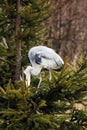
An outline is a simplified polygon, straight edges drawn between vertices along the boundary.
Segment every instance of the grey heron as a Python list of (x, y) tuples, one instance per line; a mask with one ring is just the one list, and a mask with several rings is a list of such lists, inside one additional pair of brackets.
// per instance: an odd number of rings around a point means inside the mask
[[(62, 58), (52, 49), (45, 46), (37, 46), (33, 47), (29, 50), (28, 55), (28, 57), (32, 66), (28, 66), (24, 71), (24, 73), (26, 76), (26, 82), (25, 80), (27, 88), (30, 84), (30, 75), (33, 74), (31, 75), (36, 75), (36, 76), (40, 74), (41, 70), (44, 68), (48, 70), (49, 70), (50, 75), (50, 79), (51, 81), (51, 76), (50, 69), (55, 69), (62, 68), (62, 67), (64, 64), (64, 62)], [(38, 86), (39, 88), (42, 79), (41, 78), (40, 76), (40, 80)]]

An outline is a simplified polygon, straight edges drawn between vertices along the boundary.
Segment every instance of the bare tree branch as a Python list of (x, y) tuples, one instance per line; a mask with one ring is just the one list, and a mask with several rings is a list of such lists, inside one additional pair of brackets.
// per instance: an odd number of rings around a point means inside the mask
[(15, 64), (11, 62), (10, 62), (4, 58), (0, 57), (0, 60), (10, 65), (14, 65), (15, 67)]

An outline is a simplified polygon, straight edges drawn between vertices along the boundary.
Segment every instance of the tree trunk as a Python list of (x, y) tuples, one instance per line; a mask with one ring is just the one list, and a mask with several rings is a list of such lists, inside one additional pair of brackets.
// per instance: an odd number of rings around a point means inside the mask
[(87, 14), (86, 16), (87, 8), (87, 0), (84, 0), (84, 3), (82, 0), (76, 1), (78, 0), (70, 0), (72, 1), (64, 0), (54, 0), (52, 5), (53, 11), (53, 13), (50, 18), (48, 22), (48, 23), (50, 27), (50, 33), (49, 37), (51, 40), (51, 44), (52, 48), (53, 48), (63, 57), (61, 58), (69, 57), (69, 62), (75, 65), (76, 61), (81, 53), (83, 52), (85, 55), (86, 57), (87, 53)]
[(17, 0), (16, 5), (16, 11), (17, 9), (16, 13), (17, 11), (16, 22), (16, 32), (15, 30), (16, 34), (15, 42), (16, 44), (16, 66), (15, 75), (15, 79), (18, 80), (20, 79), (20, 75), (21, 65), (21, 41), (19, 37), (20, 27), (21, 21), (20, 14), (19, 13), (21, 4), (21, 0)]

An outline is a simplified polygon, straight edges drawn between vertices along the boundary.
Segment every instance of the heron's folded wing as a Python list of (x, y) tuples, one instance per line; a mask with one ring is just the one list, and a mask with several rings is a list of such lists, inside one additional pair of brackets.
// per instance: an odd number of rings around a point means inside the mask
[(45, 65), (45, 68), (47, 66), (48, 67), (49, 66), (51, 68), (57, 68), (58, 66), (62, 66), (63, 65), (63, 61), (61, 57), (56, 53), (55, 52), (54, 50), (50, 49), (49, 50), (39, 51), (37, 52), (35, 56), (36, 58), (36, 62), (39, 64)]
[(49, 59), (49, 60), (53, 58), (52, 52), (46, 50), (44, 51), (39, 51), (35, 54), (38, 55), (39, 58)]
[[(44, 64), (45, 62), (45, 64), (49, 63), (47, 62), (52, 59), (52, 55), (48, 52), (44, 51), (46, 52), (42, 51), (38, 51), (35, 55), (34, 58), (36, 63), (39, 64)], [(44, 62), (44, 63), (43, 63), (43, 62)]]
[(49, 52), (39, 51), (35, 54), (35, 58), (34, 56), (35, 60), (35, 61), (37, 64), (41, 64), (43, 58), (47, 60), (47, 59), (50, 60), (53, 58), (52, 55), (53, 54)]

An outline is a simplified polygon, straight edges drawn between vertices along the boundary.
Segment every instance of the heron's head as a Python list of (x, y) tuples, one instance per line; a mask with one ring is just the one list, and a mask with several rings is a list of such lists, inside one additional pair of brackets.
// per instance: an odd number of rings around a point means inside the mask
[(64, 66), (64, 62), (62, 62), (58, 68), (57, 71), (61, 71)]
[(26, 87), (30, 86), (30, 76), (31, 74), (32, 68), (33, 67), (29, 66), (24, 70), (24, 75), (25, 79)]
[(64, 66), (64, 62), (62, 58), (60, 57), (59, 56), (58, 67), (56, 70), (59, 71), (61, 71)]

